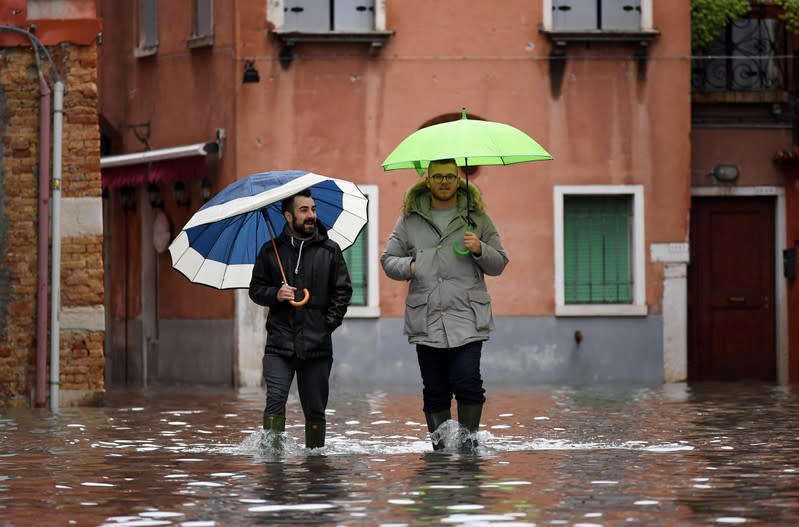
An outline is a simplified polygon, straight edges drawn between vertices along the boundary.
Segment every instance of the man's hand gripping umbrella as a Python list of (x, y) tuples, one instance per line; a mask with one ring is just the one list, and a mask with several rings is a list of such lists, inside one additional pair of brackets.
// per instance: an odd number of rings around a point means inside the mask
[[(266, 213), (264, 214), (266, 221), (267, 227), (269, 231), (271, 242), (282, 278), (283, 285), (291, 289), (292, 297), (296, 289), (288, 284), (285, 272), (275, 240), (275, 237), (271, 221)], [(303, 292), (304, 296), (303, 299), (298, 301), (293, 299), (288, 300), (291, 305), (295, 307), (300, 307), (306, 304), (310, 298), (310, 294), (307, 288), (303, 288)]]

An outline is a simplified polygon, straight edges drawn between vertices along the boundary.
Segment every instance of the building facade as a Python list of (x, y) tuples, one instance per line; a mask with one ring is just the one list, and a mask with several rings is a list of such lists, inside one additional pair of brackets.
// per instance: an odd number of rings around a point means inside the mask
[(3, 261), (0, 272), (0, 406), (90, 405), (100, 401), (105, 388), (104, 347), (105, 323), (103, 273), (103, 234), (100, 180), (97, 76), (98, 72), (97, 42), (101, 27), (92, 1), (53, 2), (8, 0), (0, 10), (0, 148), (0, 242)]
[[(401, 333), (406, 285), (387, 280), (376, 262), (399, 214), (403, 191), (419, 177), (413, 171), (384, 173), (380, 164), (397, 143), (420, 126), (457, 117), (463, 107), (473, 117), (504, 122), (526, 131), (555, 156), (553, 161), (502, 167), (481, 167), (469, 177), (481, 190), (511, 258), (505, 274), (489, 281), (497, 327), (482, 356), (486, 379), (523, 384), (610, 382), (655, 383), (687, 379), (689, 227), (692, 179), (690, 5), (603, 1), (602, 9), (555, 0), (468, 3), (376, 0), (315, 2), (288, 0), (218, 2), (185, 0), (163, 3), (140, 1), (98, 3), (106, 31), (101, 52), (101, 127), (109, 148), (103, 153), (108, 267), (109, 352), (112, 382), (205, 383), (257, 386), (260, 380), (264, 312), (250, 302), (245, 291), (218, 291), (192, 284), (171, 268), (168, 253), (153, 244), (166, 222), (172, 237), (202, 202), (203, 187), (216, 192), (234, 180), (258, 171), (297, 168), (356, 181), (370, 196), (374, 211), (356, 254), (348, 256), (358, 282), (356, 302), (336, 335), (336, 376), (340, 382), (405, 383), (416, 379), (415, 354)], [(123, 156), (144, 152), (167, 157), (174, 167), (153, 175), (155, 162)], [(217, 151), (170, 158), (169, 150), (215, 142)], [(186, 206), (179, 205), (174, 191), (177, 181), (191, 194)]]

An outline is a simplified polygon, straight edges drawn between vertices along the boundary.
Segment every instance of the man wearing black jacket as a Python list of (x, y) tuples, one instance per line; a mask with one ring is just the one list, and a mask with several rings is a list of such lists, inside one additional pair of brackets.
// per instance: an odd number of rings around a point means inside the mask
[[(285, 283), (271, 241), (263, 246), (255, 262), (248, 295), (257, 304), (269, 307), (266, 325), (267, 339), (263, 361), (263, 374), (266, 387), (266, 403), (263, 426), (268, 433), (281, 434), (285, 429), (285, 411), (290, 387), (296, 373), (299, 395), (305, 419), (305, 443), (307, 448), (323, 447), (325, 442), (325, 410), (328, 402), (330, 374), (333, 360), (332, 333), (342, 322), (352, 295), (350, 278), (340, 247), (328, 237), (325, 227), (317, 221), (315, 203), (308, 189), (282, 201), (282, 210), (287, 223), (276, 241), (286, 278), (292, 285)], [(291, 305), (297, 292), (305, 289), (310, 293), (309, 301), (301, 306)]]

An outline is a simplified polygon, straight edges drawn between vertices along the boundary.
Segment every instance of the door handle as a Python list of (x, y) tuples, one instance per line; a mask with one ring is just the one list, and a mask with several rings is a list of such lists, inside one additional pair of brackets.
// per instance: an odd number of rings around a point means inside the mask
[(731, 303), (745, 303), (746, 299), (745, 297), (739, 296), (735, 296), (731, 297), (728, 297), (728, 301)]

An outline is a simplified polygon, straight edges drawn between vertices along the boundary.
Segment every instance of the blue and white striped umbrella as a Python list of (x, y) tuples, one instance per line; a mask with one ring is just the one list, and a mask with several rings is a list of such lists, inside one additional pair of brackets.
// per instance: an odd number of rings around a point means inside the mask
[(263, 245), (271, 240), (266, 221), (267, 213), (276, 237), (281, 233), (286, 222), (281, 211), (281, 200), (309, 188), (317, 208), (317, 219), (327, 228), (330, 239), (338, 243), (343, 250), (352, 245), (367, 222), (367, 198), (354, 183), (305, 171), (292, 170), (257, 173), (230, 184), (196, 212), (169, 246), (173, 267), (193, 282), (208, 285), (219, 289), (248, 288), (256, 257)]

